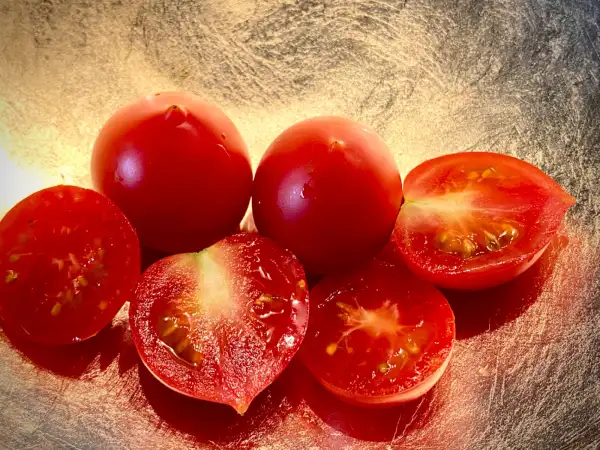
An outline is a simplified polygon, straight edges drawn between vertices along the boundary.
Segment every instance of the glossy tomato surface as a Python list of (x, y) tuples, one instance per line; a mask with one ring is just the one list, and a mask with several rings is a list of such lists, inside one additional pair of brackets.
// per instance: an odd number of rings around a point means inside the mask
[(130, 309), (130, 321), (134, 342), (142, 360), (153, 375), (173, 390), (194, 398), (230, 405), (241, 414), (245, 412), (253, 399), (274, 380), (289, 363), (303, 341), (308, 323), (308, 291), (303, 269), (297, 259), (288, 251), (282, 250), (270, 239), (254, 234), (238, 234), (229, 237), (201, 252), (170, 256), (155, 263), (143, 274)]
[(190, 94), (178, 93), (161, 93), (139, 99), (116, 112), (103, 127), (94, 145), (92, 161), (92, 178), (95, 188), (110, 197), (125, 213), (136, 229), (144, 246), (170, 253), (201, 250), (236, 230), (249, 204), (251, 191), (252, 171), (246, 146), (235, 125), (221, 110)]
[(93, 336), (109, 323), (133, 292), (140, 273), (140, 253), (138, 239), (131, 225), (120, 210), (106, 197), (94, 191), (72, 186), (57, 186), (34, 193), (13, 207), (0, 222), (0, 321), (4, 330), (10, 334), (30, 341), (49, 344), (64, 344), (78, 342)]
[(400, 176), (394, 160), (385, 143), (372, 131), (363, 125), (345, 118), (333, 117), (317, 117), (296, 124), (284, 131), (268, 148), (257, 169), (253, 189), (253, 214), (257, 229), (297, 255), (309, 273), (322, 274), (338, 271), (359, 264), (373, 256), (384, 246), (392, 231), (402, 200), (402, 188)]
[(309, 329), (302, 351), (302, 358), (309, 369), (325, 388), (348, 402), (364, 405), (391, 405), (412, 400), (426, 393), (439, 379), (445, 370), (450, 359), (455, 335), (454, 315), (444, 296), (430, 284), (418, 279), (405, 268), (373, 260), (368, 265), (347, 274), (325, 277), (311, 292), (311, 313)]
[(567, 210), (576, 201), (561, 186), (540, 170), (527, 162), (506, 155), (484, 152), (450, 154), (433, 159), (418, 166), (409, 173), (404, 184), (405, 201), (400, 212), (394, 236), (406, 264), (418, 275), (442, 287), (458, 289), (482, 289), (506, 282), (523, 272), (539, 258), (558, 229)]

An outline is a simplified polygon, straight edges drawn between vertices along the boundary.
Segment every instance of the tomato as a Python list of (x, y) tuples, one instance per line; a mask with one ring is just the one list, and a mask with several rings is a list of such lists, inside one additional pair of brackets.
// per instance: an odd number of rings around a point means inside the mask
[(308, 323), (308, 304), (307, 285), (303, 269), (293, 254), (280, 248), (272, 241), (257, 234), (242, 233), (231, 236), (200, 252), (170, 256), (155, 263), (143, 274), (130, 309), (130, 323), (134, 342), (142, 360), (153, 375), (171, 389), (191, 397), (230, 405), (241, 414), (245, 412), (252, 400), (276, 378), (292, 359), (303, 340)]
[(384, 246), (393, 229), (402, 199), (402, 184), (394, 159), (383, 141), (371, 130), (348, 119), (336, 117), (317, 117), (299, 123), (287, 129), (270, 145), (258, 166), (254, 181), (252, 206), (255, 223), (260, 233), (273, 239), (296, 254), (309, 273), (322, 274), (340, 271), (359, 264), (373, 256)]
[(57, 186), (34, 193), (13, 207), (0, 222), (0, 321), (6, 333), (34, 342), (49, 344), (64, 344), (78, 342), (95, 335), (110, 322), (132, 293), (140, 273), (140, 251), (137, 237), (130, 223), (119, 209), (106, 197), (94, 191), (73, 186)]
[(190, 94), (178, 93), (161, 93), (139, 99), (117, 111), (103, 127), (94, 145), (92, 160), (92, 179), (96, 189), (110, 197), (125, 213), (136, 229), (143, 245), (169, 253), (196, 251), (208, 246), (236, 230), (249, 204), (251, 192), (252, 171), (246, 145), (236, 127), (222, 111)]
[(445, 297), (430, 284), (415, 277), (406, 268), (374, 260), (353, 272), (325, 277), (311, 292), (311, 314), (309, 328), (301, 356), (309, 369), (325, 388), (347, 402), (362, 405), (391, 405), (412, 400), (424, 394), (435, 385), (447, 367), (453, 346), (455, 334), (454, 315)]
[(575, 203), (575, 199), (564, 191), (557, 183), (539, 169), (526, 162), (506, 155), (483, 152), (450, 154), (433, 159), (418, 166), (408, 174), (404, 185), (405, 201), (399, 215), (395, 237), (404, 261), (416, 274), (442, 287), (457, 289), (482, 289), (507, 282), (527, 269), (539, 258), (558, 229), (568, 208)]

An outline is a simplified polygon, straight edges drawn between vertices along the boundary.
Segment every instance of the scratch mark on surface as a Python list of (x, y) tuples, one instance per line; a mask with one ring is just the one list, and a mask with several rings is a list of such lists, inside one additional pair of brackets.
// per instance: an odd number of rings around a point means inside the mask
[(495, 394), (495, 392), (498, 380), (499, 356), (500, 357), (499, 353), (497, 353), (496, 358), (496, 360), (494, 372), (494, 377), (490, 391), (488, 405), (488, 412), (491, 410), (492, 404)]

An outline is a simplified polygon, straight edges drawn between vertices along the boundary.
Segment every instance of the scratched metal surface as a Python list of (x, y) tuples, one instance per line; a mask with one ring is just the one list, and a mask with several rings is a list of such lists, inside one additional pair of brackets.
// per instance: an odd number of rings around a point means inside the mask
[(63, 182), (89, 186), (88, 158), (97, 130), (115, 108), (139, 96), (159, 90), (189, 89), (222, 106), (239, 127), (250, 148), (254, 165), (275, 135), (293, 122), (317, 114), (342, 114), (371, 124), (392, 147), (403, 176), (420, 161), (441, 153), (483, 148), (515, 155), (542, 167), (578, 199), (578, 203), (569, 213), (565, 226), (540, 264), (509, 285), (483, 293), (450, 296), (457, 316), (458, 340), (452, 365), (437, 387), (421, 400), (396, 409), (367, 412), (341, 404), (319, 388), (299, 364), (295, 364), (239, 419), (228, 409), (183, 398), (166, 390), (141, 367), (131, 343), (123, 310), (111, 327), (89, 342), (66, 349), (45, 349), (0, 339), (0, 449), (148, 449), (152, 448), (387, 449), (600, 449), (600, 297), (599, 290), (600, 190), (600, 30), (600, 5), (597, 0), (458, 0), (454, 1), (332, 0), (177, 0), (0, 0), (0, 214), (25, 195), (41, 187)]

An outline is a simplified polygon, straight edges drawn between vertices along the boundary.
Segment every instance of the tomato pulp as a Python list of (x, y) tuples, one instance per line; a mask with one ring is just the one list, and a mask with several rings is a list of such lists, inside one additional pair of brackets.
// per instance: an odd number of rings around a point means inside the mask
[(539, 169), (526, 162), (510, 156), (485, 152), (473, 152), (448, 155), (433, 159), (418, 166), (409, 173), (404, 184), (405, 201), (399, 215), (394, 236), (405, 262), (413, 272), (439, 286), (456, 289), (481, 289), (507, 282), (527, 269), (539, 258), (558, 229), (567, 210), (576, 202), (562, 187)]
[(303, 340), (308, 323), (308, 302), (307, 285), (303, 269), (298, 261), (290, 252), (281, 249), (272, 241), (257, 234), (242, 233), (227, 238), (201, 252), (171, 256), (157, 262), (145, 272), (139, 284), (130, 309), (130, 321), (134, 343), (143, 362), (153, 375), (171, 389), (194, 398), (230, 405), (243, 415), (251, 401), (276, 378), (292, 359)]
[(190, 94), (178, 93), (161, 93), (139, 99), (116, 112), (103, 127), (94, 145), (91, 168), (92, 178), (95, 188), (110, 197), (124, 212), (134, 225), (144, 246), (169, 253), (201, 250), (236, 230), (249, 204), (251, 191), (252, 171), (246, 145), (234, 124), (221, 110)]
[(402, 184), (395, 162), (385, 143), (372, 131), (365, 126), (344, 118), (334, 117), (317, 117), (296, 124), (286, 130), (270, 145), (258, 166), (253, 186), (252, 204), (254, 221), (260, 233), (271, 238), (298, 256), (309, 274), (323, 274), (340, 271), (359, 264), (373, 256), (384, 246), (393, 229), (402, 199)]
[(311, 314), (309, 328), (301, 354), (305, 364), (326, 389), (348, 402), (363, 405), (391, 405), (412, 400), (424, 394), (435, 385), (445, 370), (450, 359), (455, 335), (454, 317), (451, 308), (442, 294), (430, 284), (415, 277), (405, 268), (373, 260), (368, 265), (348, 274), (325, 277), (311, 292)]
[(120, 210), (106, 197), (94, 191), (72, 186), (56, 186), (33, 194), (14, 206), (0, 222), (0, 320), (4, 329), (11, 334), (30, 341), (48, 344), (66, 344), (80, 341), (95, 335), (110, 322), (132, 293), (140, 273), (140, 253), (138, 239), (131, 225)]

